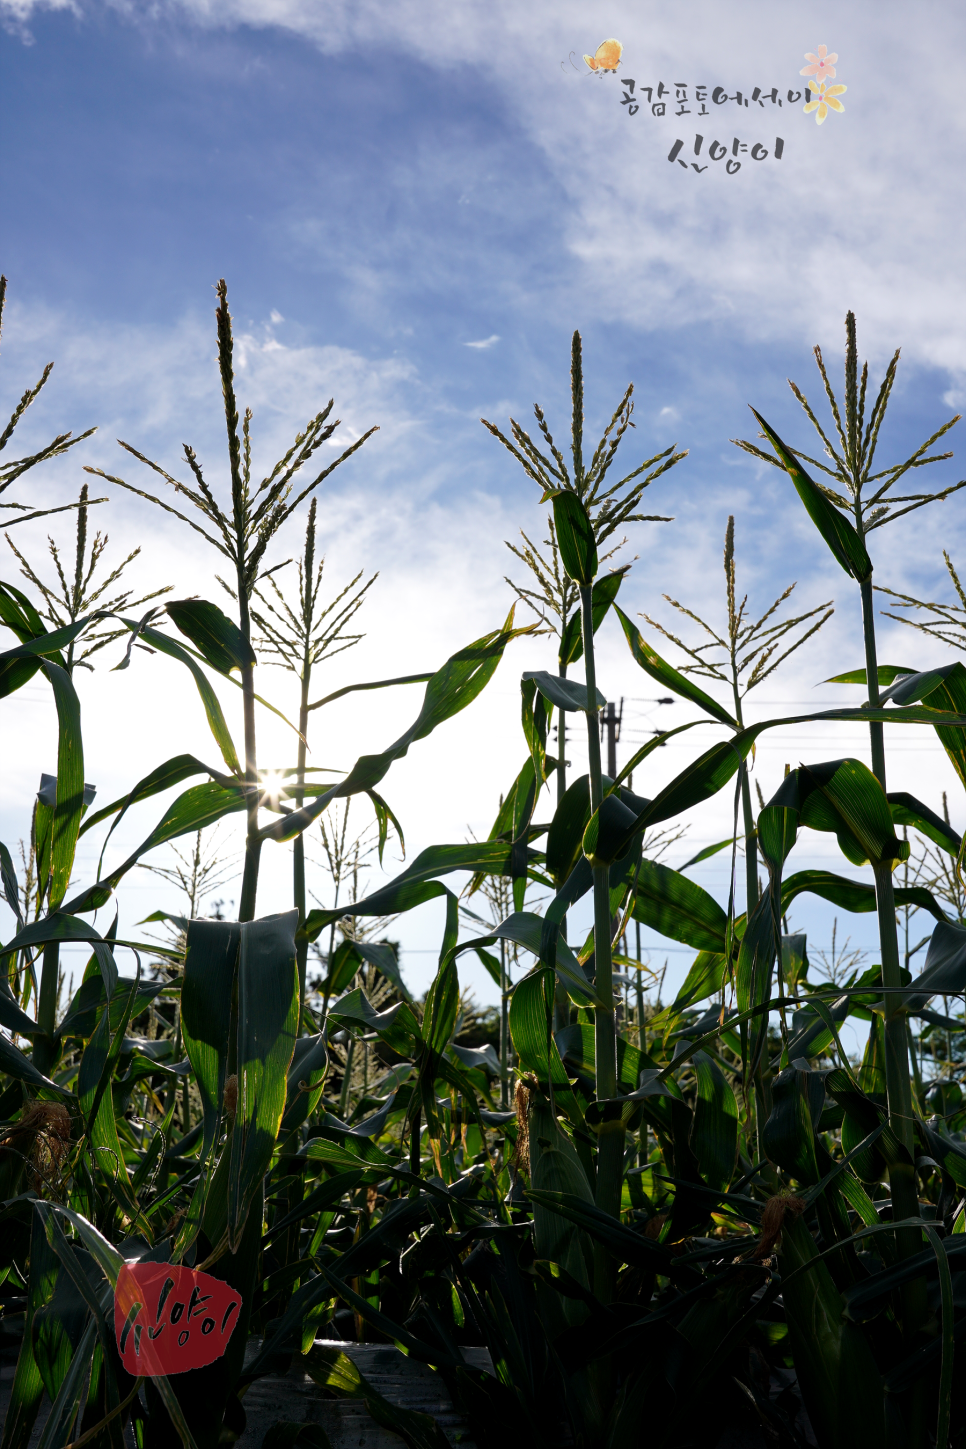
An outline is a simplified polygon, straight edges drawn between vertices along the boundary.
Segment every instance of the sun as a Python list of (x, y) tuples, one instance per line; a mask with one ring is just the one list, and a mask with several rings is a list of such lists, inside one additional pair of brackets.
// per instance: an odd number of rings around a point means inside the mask
[(261, 783), (262, 793), (266, 803), (271, 802), (277, 804), (279, 800), (287, 794), (287, 780), (285, 774), (278, 770), (270, 770), (261, 773)]

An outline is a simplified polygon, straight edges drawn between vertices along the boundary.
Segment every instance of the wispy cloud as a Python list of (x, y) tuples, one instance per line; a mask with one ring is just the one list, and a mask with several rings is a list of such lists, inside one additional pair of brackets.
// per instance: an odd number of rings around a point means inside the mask
[(494, 334), (485, 339), (465, 342), (463, 345), (469, 348), (481, 350), (488, 349), (500, 341), (499, 335)]

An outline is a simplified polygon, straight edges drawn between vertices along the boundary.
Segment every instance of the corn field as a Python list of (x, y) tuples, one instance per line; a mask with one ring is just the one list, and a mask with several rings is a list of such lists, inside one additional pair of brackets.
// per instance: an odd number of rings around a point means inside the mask
[[(877, 388), (859, 361), (854, 316), (847, 316), (844, 392), (837, 395), (819, 348), (820, 410), (794, 385), (791, 409), (737, 444), (762, 463), (780, 510), (806, 513), (843, 573), (860, 667), (834, 681), (865, 686), (865, 704), (749, 721), (747, 695), (808, 640), (816, 660), (831, 604), (790, 615), (787, 591), (759, 618), (737, 591), (733, 519), (724, 542), (725, 625), (712, 627), (675, 599), (667, 602), (704, 629), (695, 645), (621, 606), (625, 533), (645, 559), (656, 615), (666, 585), (644, 492), (687, 458), (672, 447), (640, 461), (629, 387), (599, 441), (585, 442), (582, 340), (571, 346), (572, 414), (556, 437), (539, 405), (533, 427), (489, 422), (494, 464), (540, 495), (547, 537), (512, 546), (518, 578), (507, 617), (426, 674), (364, 681), (318, 699), (318, 665), (354, 643), (371, 577), (326, 598), (321, 553), (326, 482), (371, 436), (318, 458), (338, 427), (330, 400), (261, 481), (252, 471), (252, 418), (236, 397), (231, 316), (222, 281), (215, 322), (228, 448), (216, 484), (188, 445), (180, 478), (123, 442), (123, 476), (90, 467), (79, 500), (60, 507), (77, 540), (53, 546), (57, 584), (16, 543), (20, 582), (0, 581), (0, 693), (47, 679), (58, 726), (57, 765), (24, 808), (30, 847), (0, 846), (6, 937), (0, 949), (0, 1326), (14, 1372), (0, 1449), (92, 1445), (214, 1449), (242, 1435), (249, 1387), (298, 1363), (324, 1396), (361, 1399), (374, 1420), (413, 1449), (443, 1449), (449, 1441), (433, 1417), (388, 1404), (338, 1343), (393, 1344), (436, 1375), (482, 1449), (715, 1447), (728, 1426), (744, 1427), (756, 1443), (835, 1449), (966, 1446), (966, 1399), (955, 1366), (966, 1325), (966, 1111), (961, 1088), (966, 1050), (966, 889), (949, 803), (888, 791), (888, 745), (906, 725), (928, 726), (966, 788), (966, 595), (947, 556), (951, 605), (890, 591), (873, 570), (874, 532), (957, 491), (914, 492), (955, 417), (905, 460), (884, 463), (879, 439), (899, 364), (896, 352)], [(359, 886), (360, 849), (378, 858), (404, 828), (391, 806), (391, 766), (409, 753), (436, 789), (429, 736), (454, 730), (518, 640), (548, 668), (521, 672), (517, 778), (507, 781), (487, 839), (433, 845), (369, 894)], [(188, 753), (133, 763), (128, 793), (103, 805), (85, 781), (81, 710), (72, 675), (96, 654), (123, 671), (136, 649), (166, 655), (189, 671), (210, 728), (213, 766)], [(90, 535), (91, 489), (106, 483), (133, 493), (148, 525), (162, 508), (216, 550), (228, 599), (133, 597), (117, 570), (95, 584), (104, 539)], [(600, 631), (627, 642), (631, 664), (699, 717), (653, 737), (612, 778), (601, 759)], [(332, 783), (307, 762), (328, 704), (355, 688), (373, 703), (406, 686), (423, 700), (403, 735)], [(800, 764), (766, 801), (751, 776), (756, 742), (771, 728), (867, 726), (870, 756)], [(799, 897), (877, 918), (879, 959), (869, 967), (845, 954), (823, 975), (785, 917)], [(732, 863), (726, 901), (661, 861), (668, 840), (722, 792), (734, 803), (734, 831), (716, 846)], [(409, 994), (389, 935), (398, 917), (435, 898), (445, 907), (435, 979), (422, 1002)], [(114, 901), (136, 866), (149, 866), (183, 892), (184, 914), (156, 912), (159, 937), (118, 938)], [(36, 454), (5, 462), (17, 425), (47, 379), (46, 371), (0, 434), (0, 500), (7, 528), (44, 514), (22, 499), (27, 475), (86, 439), (63, 434)], [(76, 880), (77, 842), (92, 831), (101, 853), (130, 808), (177, 790), (142, 844), (114, 870)], [(875, 620), (882, 609), (950, 647), (952, 663), (922, 670), (878, 664)], [(661, 1002), (632, 943), (640, 925), (695, 953), (673, 1001)], [(210, 1358), (188, 1369), (174, 1360), (175, 1300), (192, 1273), (206, 1275), (214, 1316), (184, 1322)], [(502, 1007), (475, 1045), (459, 971), (468, 954), (492, 975)], [(291, 846), (291, 909), (255, 916), (262, 853)], [(295, 686), (291, 763), (281, 772), (258, 765), (258, 720), (284, 708)], [(205, 850), (219, 821), (242, 816), (246, 837), (237, 882)], [(795, 868), (794, 847), (811, 830), (833, 834), (848, 872)], [(691, 762), (648, 798), (648, 756), (683, 733)], [(332, 908), (309, 907), (306, 854), (321, 841), (337, 891)], [(297, 585), (266, 563), (271, 541), (297, 532)], [(241, 691), (244, 739), (231, 734), (213, 680)], [(274, 1425), (266, 1448), (325, 1442), (294, 1420)], [(61, 948), (81, 943), (90, 962), (64, 999)], [(201, 909), (217, 888), (235, 891), (238, 920)], [(568, 776), (567, 741), (586, 736), (588, 773)], [(842, 1047), (847, 1022), (867, 1033), (860, 1060)], [(593, 930), (576, 940), (572, 912), (592, 902)], [(361, 847), (347, 824), (350, 807), (372, 827)], [(164, 1284), (154, 1313), (145, 1283)]]

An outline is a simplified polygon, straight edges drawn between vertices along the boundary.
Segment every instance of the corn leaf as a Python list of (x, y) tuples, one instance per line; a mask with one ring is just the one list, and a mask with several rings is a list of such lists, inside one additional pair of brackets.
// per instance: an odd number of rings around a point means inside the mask
[(847, 573), (860, 582), (869, 578), (872, 572), (872, 565), (862, 540), (854, 527), (809, 476), (800, 462), (758, 412), (752, 408), (752, 412), (792, 481), (810, 517), (835, 558)]
[(710, 696), (691, 680), (668, 664), (643, 638), (638, 629), (616, 604), (613, 609), (619, 620), (634, 660), (647, 674), (664, 687), (699, 707), (713, 718), (733, 728), (738, 729), (737, 721)]
[(232, 670), (256, 666), (256, 658), (253, 650), (237, 626), (215, 604), (202, 599), (193, 598), (165, 603), (165, 610), (176, 626), (191, 641), (208, 664), (222, 674), (229, 675)]
[(436, 727), (468, 706), (486, 686), (498, 666), (507, 645), (515, 637), (532, 631), (533, 625), (514, 629), (512, 609), (503, 628), (484, 636), (453, 655), (428, 681), (420, 714), (407, 731), (383, 753), (360, 757), (346, 778), (303, 809), (292, 812), (260, 832), (261, 837), (282, 841), (292, 839), (304, 830), (336, 799), (371, 790), (382, 780), (394, 761), (405, 756), (411, 744), (429, 735)]
[(598, 555), (593, 526), (583, 503), (575, 491), (568, 489), (562, 489), (543, 495), (551, 501), (561, 561), (568, 575), (580, 585), (589, 585), (593, 582), (598, 566)]
[(294, 943), (299, 913), (292, 911), (241, 924), (237, 973), (238, 1012), (237, 1025), (238, 1098), (232, 1135), (228, 1191), (228, 1233), (233, 1252), (241, 1239), (251, 1209), (270, 1164), (285, 1107), (288, 1073), (293, 1057), (299, 1018), (299, 983)]

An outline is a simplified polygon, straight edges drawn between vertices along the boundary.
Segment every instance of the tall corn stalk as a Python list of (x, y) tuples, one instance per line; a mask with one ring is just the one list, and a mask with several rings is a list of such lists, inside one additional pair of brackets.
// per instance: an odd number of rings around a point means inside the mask
[[(671, 447), (652, 457), (612, 484), (606, 477), (631, 422), (633, 385), (628, 387), (588, 462), (583, 454), (584, 396), (581, 336), (574, 331), (571, 349), (571, 466), (553, 440), (542, 408), (534, 406), (542, 447), (511, 418), (511, 440), (484, 418), (484, 425), (507, 448), (542, 491), (541, 501), (552, 501), (556, 545), (566, 577), (578, 588), (580, 603), (580, 636), (585, 669), (585, 691), (591, 812), (598, 812), (603, 798), (596, 660), (594, 583), (600, 563), (600, 547), (627, 523), (669, 520), (637, 512), (645, 488), (687, 456)], [(600, 1004), (595, 1009), (596, 1089), (598, 1100), (612, 1099), (617, 1093), (617, 1058), (608, 867), (594, 867), (594, 981)], [(619, 1121), (602, 1129), (599, 1139), (596, 1202), (611, 1215), (619, 1214), (625, 1130)], [(559, 618), (563, 675), (572, 646), (566, 645), (565, 588), (542, 585), (547, 603)], [(612, 1291), (613, 1262), (609, 1255), (597, 1253), (598, 1292), (606, 1302)]]
[(291, 448), (256, 486), (251, 485), (251, 408), (245, 411), (239, 435), (239, 412), (234, 387), (233, 338), (225, 280), (217, 285), (217, 344), (227, 436), (230, 509), (222, 509), (206, 479), (194, 450), (185, 443), (184, 454), (193, 478), (193, 487), (177, 480), (126, 442), (120, 446), (156, 472), (173, 490), (187, 498), (209, 527), (204, 527), (160, 498), (100, 469), (87, 469), (147, 500), (186, 523), (232, 564), (233, 583), (220, 581), (237, 605), (240, 642), (238, 662), (243, 700), (244, 742), (244, 779), (247, 796), (247, 827), (244, 871), (238, 910), (239, 922), (254, 919), (262, 838), (259, 833), (259, 811), (262, 801), (257, 762), (254, 672), (256, 658), (252, 645), (251, 601), (258, 582), (272, 571), (264, 566), (268, 546), (301, 503), (378, 430), (370, 428), (292, 497), (296, 475), (339, 427), (340, 419), (329, 421), (333, 400), (299, 432)]
[[(298, 564), (298, 595), (293, 608), (287, 601), (277, 582), (277, 570), (266, 578), (271, 594), (255, 589), (261, 612), (253, 609), (251, 614), (262, 633), (258, 644), (262, 654), (276, 656), (272, 661), (295, 673), (299, 680), (298, 754), (294, 780), (285, 792), (292, 796), (296, 810), (304, 807), (311, 689), (314, 668), (322, 661), (354, 646), (364, 635), (345, 632), (378, 575), (374, 574), (358, 588), (362, 570), (328, 603), (321, 606), (319, 598), (325, 560), (315, 563), (317, 500), (313, 497), (309, 510), (303, 555)], [(305, 920), (307, 909), (304, 836), (301, 832), (293, 843), (293, 899), (301, 922)], [(301, 1007), (304, 1012), (308, 941), (299, 936), (297, 946)]]
[[(897, 372), (899, 349), (892, 356), (866, 422), (868, 363), (859, 372), (855, 315), (849, 310), (846, 320), (844, 407), (836, 399), (819, 346), (813, 350), (833, 420), (837, 443), (830, 435), (795, 382), (788, 383), (821, 440), (828, 463), (786, 445), (758, 413), (754, 413), (776, 456), (767, 455), (755, 444), (735, 439), (736, 445), (760, 459), (787, 471), (812, 519), (837, 561), (859, 586), (865, 659), (864, 681), (872, 710), (882, 705), (877, 657), (871, 559), (866, 546), (872, 532), (934, 502), (941, 502), (966, 485), (966, 479), (931, 493), (895, 494), (894, 487), (911, 471), (950, 458), (952, 453), (930, 454), (930, 450), (960, 419), (956, 414), (904, 460), (873, 472), (880, 435)], [(900, 956), (893, 877), (896, 859), (873, 860), (882, 968), (885, 1023), (886, 1076), (891, 1126), (911, 1157), (914, 1151), (914, 1120), (905, 1012), (902, 1005)], [(920, 1216), (915, 1174), (898, 1165), (892, 1175), (893, 1198), (898, 1215), (906, 1219)], [(884, 794), (887, 789), (883, 721), (869, 722), (872, 770)], [(909, 1257), (919, 1249), (916, 1233), (902, 1233), (902, 1251)], [(912, 1333), (925, 1308), (921, 1296), (915, 1306), (909, 1304)], [(802, 461), (819, 470), (829, 481), (816, 483), (805, 473)]]

